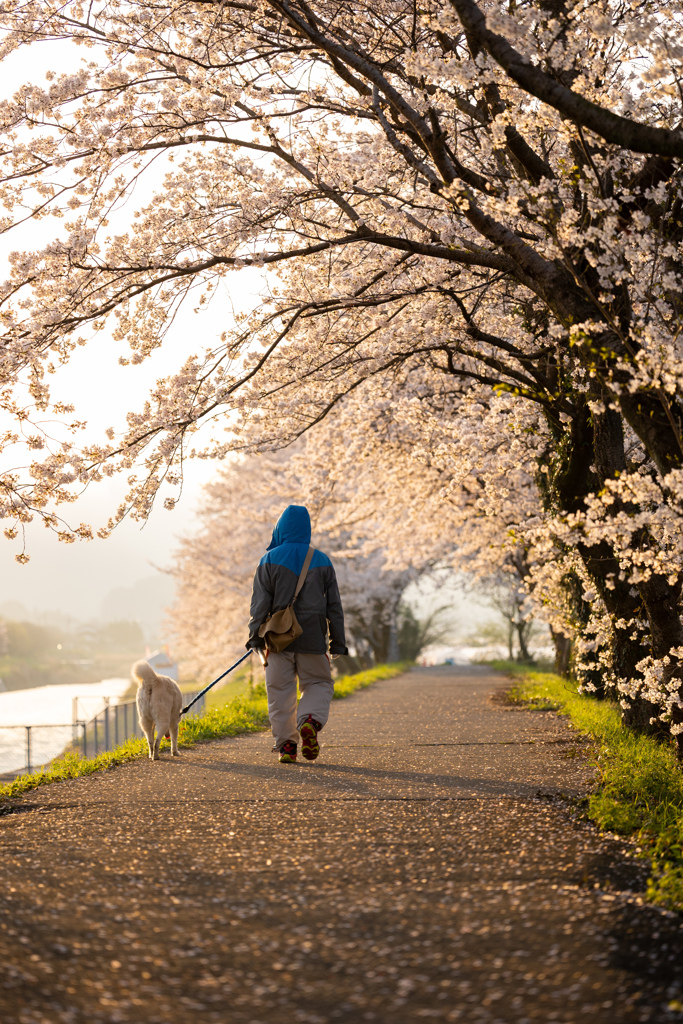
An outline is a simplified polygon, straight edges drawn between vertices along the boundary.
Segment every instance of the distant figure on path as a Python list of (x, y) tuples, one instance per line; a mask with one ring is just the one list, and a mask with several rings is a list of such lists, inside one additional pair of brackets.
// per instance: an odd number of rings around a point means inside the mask
[[(309, 513), (304, 506), (290, 505), (284, 510), (274, 529), (271, 542), (256, 571), (251, 602), (248, 647), (267, 652), (266, 684), (270, 722), (280, 763), (296, 762), (299, 734), (301, 738), (303, 758), (314, 761), (319, 753), (317, 734), (327, 722), (333, 691), (328, 645), (332, 657), (347, 653), (343, 613), (335, 572), (330, 559), (323, 553), (310, 547), (311, 525)], [(289, 621), (287, 609), (293, 605), (296, 624), (288, 636), (282, 633), (282, 619), (268, 620), (283, 609), (285, 628)], [(297, 707), (297, 676), (302, 696)]]

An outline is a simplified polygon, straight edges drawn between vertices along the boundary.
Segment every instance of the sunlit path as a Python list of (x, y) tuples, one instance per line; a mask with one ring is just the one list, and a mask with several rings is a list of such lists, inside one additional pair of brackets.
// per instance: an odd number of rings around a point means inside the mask
[(557, 793), (583, 794), (593, 778), (580, 742), (552, 713), (509, 708), (496, 695), (503, 681), (479, 669), (419, 669), (335, 705), (319, 762), (279, 766), (264, 733), (197, 747), (177, 761), (136, 762), (115, 771), (44, 788), (24, 801), (31, 810), (0, 817), (0, 873), (6, 900), (1, 906), (0, 955), (6, 968), (0, 984), (0, 1017), (11, 1024), (225, 1022), (413, 1022), (418, 1019), (506, 1024), (533, 1022), (657, 1022), (676, 1018), (667, 1008), (676, 995), (683, 947), (677, 918), (643, 904), (644, 868), (625, 845), (581, 822)]

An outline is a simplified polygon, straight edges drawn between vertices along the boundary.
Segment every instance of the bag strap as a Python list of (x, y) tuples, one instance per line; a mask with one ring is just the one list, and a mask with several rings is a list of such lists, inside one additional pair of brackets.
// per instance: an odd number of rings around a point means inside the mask
[(315, 549), (310, 545), (300, 573), (294, 595), (293, 601), (295, 601), (299, 594), (304, 584)]

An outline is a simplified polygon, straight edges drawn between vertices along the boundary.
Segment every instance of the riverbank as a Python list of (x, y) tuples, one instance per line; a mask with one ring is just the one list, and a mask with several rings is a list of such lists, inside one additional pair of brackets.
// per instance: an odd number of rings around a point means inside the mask
[(130, 684), (129, 677), (102, 679), (96, 683), (72, 683), (46, 686), (0, 693), (0, 775), (11, 779), (29, 765), (45, 765), (71, 745), (74, 737), (73, 721), (88, 721), (104, 707), (105, 702), (114, 705), (124, 699)]

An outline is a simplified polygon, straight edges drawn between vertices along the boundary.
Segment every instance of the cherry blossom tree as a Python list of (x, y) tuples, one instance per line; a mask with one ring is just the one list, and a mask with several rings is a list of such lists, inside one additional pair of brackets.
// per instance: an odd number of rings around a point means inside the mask
[(347, 639), (354, 662), (349, 660), (349, 668), (399, 659), (398, 636), (401, 602), (407, 586), (429, 566), (413, 566), (397, 571), (385, 568), (385, 554), (377, 546), (370, 552), (361, 550), (359, 537), (348, 531), (325, 532), (326, 511), (314, 494), (306, 495), (289, 452), (266, 456), (252, 456), (231, 461), (223, 467), (216, 480), (205, 488), (199, 514), (200, 530), (182, 540), (172, 571), (177, 581), (177, 596), (169, 618), (179, 655), (197, 678), (209, 678), (224, 661), (244, 651), (254, 572), (271, 538), (272, 528), (285, 505), (312, 500), (313, 526), (313, 543), (333, 556), (344, 609)]
[[(438, 437), (459, 434), (459, 418), (481, 404), (481, 425), (510, 420), (521, 460), (510, 470), (528, 481), (493, 493), (498, 470), (459, 457), (451, 475), (464, 522), (472, 485), (496, 529), (505, 521), (528, 557), (530, 586), (581, 640), (608, 688), (620, 694), (627, 720), (642, 726), (661, 716), (675, 735), (683, 732), (680, 515), (683, 474), (680, 335), (683, 208), (681, 201), (681, 4), (531, 0), (514, 5), (468, 0), (354, 2), (261, 0), (239, 2), (22, 0), (2, 3), (3, 55), (52, 43), (79, 46), (86, 59), (70, 73), (22, 87), (1, 105), (3, 230), (19, 237), (25, 220), (57, 221), (54, 238), (34, 250), (15, 252), (1, 294), (0, 403), (19, 426), (5, 433), (6, 446), (21, 440), (35, 455), (29, 474), (5, 472), (0, 493), (9, 536), (36, 513), (59, 529), (54, 506), (108, 473), (126, 472), (131, 490), (105, 531), (125, 514), (146, 517), (157, 494), (172, 508), (185, 457), (277, 448), (326, 423), (341, 422), (350, 448), (360, 437), (385, 464), (387, 436), (369, 431), (400, 400), (402, 423), (414, 425), (416, 474), (402, 495), (414, 494), (421, 477), (443, 475)], [(182, 302), (201, 308), (238, 285), (241, 268), (271, 268), (262, 302), (200, 351), (193, 343), (179, 372), (159, 381), (148, 403), (99, 444), (79, 445), (70, 408), (50, 405), (49, 374), (81, 344), (93, 344), (109, 328), (131, 362), (143, 360), (161, 343)], [(74, 431), (54, 441), (28, 423), (49, 411)], [(165, 176), (150, 200), (134, 210), (133, 193), (159, 167)], [(434, 484), (432, 510), (438, 522), (450, 494)], [(90, 535), (86, 525), (61, 536)]]

